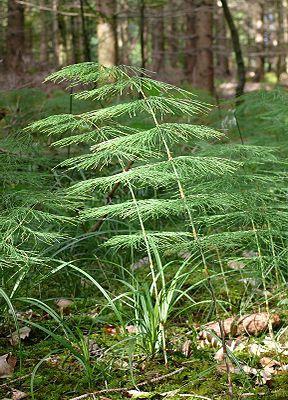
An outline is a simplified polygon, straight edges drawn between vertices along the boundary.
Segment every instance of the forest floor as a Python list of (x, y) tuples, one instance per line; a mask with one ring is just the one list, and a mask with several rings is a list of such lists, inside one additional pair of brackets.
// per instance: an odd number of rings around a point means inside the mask
[[(29, 308), (17, 315), (37, 325), (41, 323), (41, 330), (33, 326), (30, 332), (24, 329), (32, 324), (22, 323), (23, 340), (11, 344), (11, 332), (15, 329), (12, 324), (2, 325), (0, 341), (1, 355), (11, 354), (18, 359), (13, 376), (0, 382), (0, 395), (2, 399), (12, 399), (31, 398), (39, 399), (55, 400), (93, 398), (107, 399), (140, 398), (171, 398), (228, 399), (227, 370), (221, 354), (221, 345), (211, 345), (208, 340), (200, 340), (196, 327), (205, 322), (195, 313), (170, 323), (167, 327), (167, 341), (168, 365), (164, 366), (163, 357), (156, 357), (152, 360), (143, 356), (133, 354), (133, 337), (136, 333), (130, 325), (125, 333), (120, 327), (113, 323), (113, 317), (107, 319), (110, 323), (99, 323), (96, 318), (99, 306), (103, 300), (92, 297), (88, 298), (83, 292), (80, 298), (74, 298), (68, 315), (64, 315), (65, 326), (70, 327), (76, 335), (69, 339), (76, 355), (71, 354), (71, 350), (62, 345), (61, 340), (51, 336), (50, 332), (61, 334), (60, 326), (49, 314)], [(233, 393), (233, 399), (253, 399), (286, 400), (288, 392), (288, 375), (286, 370), (288, 362), (288, 316), (285, 308), (272, 309), (281, 316), (281, 323), (274, 332), (276, 336), (280, 328), (287, 327), (280, 339), (272, 340), (266, 329), (256, 336), (244, 334), (227, 341), (230, 346), (233, 361), (239, 368), (230, 365)], [(77, 353), (86, 354), (87, 370), (77, 361)], [(57, 311), (59, 311), (52, 298), (44, 301)], [(94, 393), (94, 396), (80, 397), (86, 393)]]

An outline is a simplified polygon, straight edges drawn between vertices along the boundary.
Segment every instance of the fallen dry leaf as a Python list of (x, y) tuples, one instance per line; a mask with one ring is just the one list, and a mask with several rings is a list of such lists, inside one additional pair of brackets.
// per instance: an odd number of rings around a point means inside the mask
[[(231, 352), (240, 351), (244, 349), (245, 347), (245, 345), (240, 338), (235, 340), (231, 340), (226, 343), (226, 345), (227, 349)], [(223, 361), (225, 357), (224, 356), (224, 351), (223, 346), (215, 353), (214, 358), (215, 360), (219, 361)]]
[(283, 344), (278, 341), (276, 341), (272, 338), (267, 336), (263, 341), (263, 344), (268, 351), (275, 351), (276, 353), (280, 353), (283, 355), (288, 355), (288, 342), (284, 343)]
[(99, 346), (94, 339), (88, 338), (88, 340), (89, 352), (90, 356), (97, 357), (101, 357), (104, 353), (104, 349), (100, 347)]
[(111, 335), (115, 335), (119, 332), (117, 332), (117, 328), (114, 325), (108, 324), (109, 325), (105, 325), (104, 328), (104, 332), (107, 334)]
[[(270, 321), (272, 326), (277, 326), (280, 322), (280, 318), (278, 314), (269, 314), (265, 312), (244, 315), (244, 316), (239, 318), (235, 317), (230, 317), (222, 321), (218, 322), (212, 322), (205, 325), (203, 330), (199, 332), (198, 338), (201, 340), (206, 340), (212, 343), (215, 339), (215, 335), (221, 339), (221, 331), (219, 323), (223, 324), (222, 325), (223, 331), (225, 336), (239, 336), (245, 334), (258, 336), (257, 335), (267, 330)], [(219, 346), (219, 341), (216, 341)]]
[(259, 253), (258, 255), (258, 252), (251, 250), (244, 250), (242, 254), (244, 258), (251, 258), (258, 257)]
[(6, 354), (1, 356), (0, 357), (0, 378), (2, 378), (11, 377), (13, 374), (15, 366), (17, 361), (16, 357), (15, 357), (10, 354)]
[[(264, 357), (260, 360), (261, 366), (262, 364), (263, 369), (259, 369), (251, 367), (245, 364), (239, 367), (235, 367), (229, 360), (229, 369), (231, 373), (244, 373), (248, 375), (251, 375), (256, 378), (256, 384), (260, 386), (264, 385), (273, 378), (273, 375), (287, 373), (288, 371), (288, 365), (281, 365), (281, 363), (275, 360), (268, 357)], [(219, 372), (226, 372), (227, 370), (226, 363), (222, 362), (216, 367)]]
[(65, 314), (69, 314), (70, 312), (71, 305), (73, 304), (73, 301), (68, 299), (62, 298), (61, 298), (57, 300), (56, 299), (55, 303), (59, 309), (59, 311), (61, 315)]
[(281, 366), (281, 363), (269, 357), (262, 357), (260, 360), (260, 365), (261, 363), (262, 367), (267, 368), (265, 367), (272, 368), (273, 368), (277, 366)]
[(232, 260), (228, 261), (227, 265), (230, 269), (237, 270), (241, 270), (245, 268), (245, 264), (243, 262), (235, 260)]
[(251, 278), (247, 277), (249, 278), (245, 278), (239, 279), (239, 282), (243, 282), (245, 285), (249, 285), (248, 284), (252, 286), (253, 287), (255, 287), (259, 285), (260, 281), (257, 279)]
[(95, 307), (97, 308), (94, 308), (86, 314), (88, 316), (92, 318), (96, 318), (99, 314), (100, 310), (99, 307)]
[(247, 374), (251, 374), (256, 375), (258, 372), (259, 371), (255, 368), (251, 367), (247, 365), (243, 365), (243, 367), (242, 365), (240, 370), (239, 368), (239, 372), (241, 371), (246, 373)]
[(234, 366), (231, 362), (229, 362), (226, 364), (225, 362), (221, 362), (221, 363), (217, 365), (217, 371), (221, 373), (227, 373), (227, 366), (228, 364), (229, 372), (234, 373), (236, 372), (236, 370)]
[(28, 397), (28, 394), (19, 390), (15, 389), (12, 389), (12, 400), (20, 400)]
[(27, 326), (25, 326), (21, 328), (20, 327), (19, 331), (14, 331), (11, 335), (9, 339), (10, 344), (13, 346), (17, 346), (21, 340), (24, 340), (28, 338), (30, 334), (31, 330), (31, 328)]
[(182, 251), (179, 253), (179, 257), (180, 257), (185, 260), (188, 260), (192, 255), (192, 253), (188, 251)]
[(259, 356), (262, 354), (260, 353), (265, 353), (267, 350), (263, 347), (260, 345), (256, 343), (254, 343), (250, 345), (249, 348), (250, 353), (255, 355)]
[(140, 259), (136, 262), (131, 265), (131, 269), (134, 271), (139, 269), (140, 268), (145, 267), (149, 265), (149, 258), (147, 257), (142, 257), (144, 258)]
[(126, 331), (131, 334), (134, 334), (139, 333), (139, 328), (137, 326), (131, 325), (127, 325), (126, 327)]
[(18, 311), (17, 310), (16, 315), (19, 320), (27, 319), (25, 320), (30, 319), (33, 317), (37, 316), (37, 314), (31, 309), (29, 309), (25, 311)]
[[(221, 337), (221, 331), (220, 326), (218, 321), (216, 322), (212, 322), (205, 325), (204, 329), (200, 332), (198, 336), (200, 340), (207, 339), (212, 341), (213, 337), (215, 334), (219, 337)], [(233, 329), (232, 330), (232, 325), (235, 324), (235, 317), (230, 317), (222, 321), (221, 320), (223, 331), (225, 336), (229, 335)]]
[(191, 353), (191, 340), (187, 339), (187, 341), (186, 339), (182, 346), (182, 352), (184, 356), (189, 357), (189, 356)]
[(46, 362), (47, 362), (53, 365), (58, 365), (61, 361), (61, 360), (60, 356), (56, 355), (54, 355), (46, 358)]
[(249, 315), (245, 315), (237, 321), (237, 334), (239, 335), (245, 333), (249, 335), (257, 335), (265, 331), (268, 327), (270, 322), (272, 326), (277, 326), (280, 322), (280, 318), (278, 314), (270, 314), (266, 312), (259, 312), (261, 313), (256, 313)]

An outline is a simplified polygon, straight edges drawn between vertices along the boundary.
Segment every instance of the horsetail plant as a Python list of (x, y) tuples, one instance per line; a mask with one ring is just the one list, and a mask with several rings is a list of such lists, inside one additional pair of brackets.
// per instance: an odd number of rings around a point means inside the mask
[[(284, 199), (283, 176), (278, 170), (267, 172), (268, 167), (278, 162), (270, 148), (255, 146), (214, 144), (226, 140), (223, 133), (197, 123), (198, 115), (209, 112), (210, 106), (199, 101), (192, 93), (169, 84), (153, 80), (149, 72), (126, 66), (106, 67), (90, 62), (66, 67), (48, 77), (47, 81), (59, 82), (69, 81), (75, 93), (74, 99), (91, 99), (95, 101), (95, 110), (80, 114), (66, 114), (51, 116), (29, 125), (28, 130), (51, 135), (55, 138), (52, 145), (57, 147), (74, 146), (75, 152), (88, 144), (91, 152), (66, 159), (58, 167), (85, 172), (85, 178), (67, 189), (68, 195), (90, 198), (79, 214), (80, 221), (90, 224), (90, 230), (101, 229), (102, 223), (114, 219), (127, 219), (132, 223), (129, 234), (114, 234), (104, 244), (115, 249), (130, 248), (148, 255), (151, 278), (149, 308), (160, 310), (164, 303), (169, 307), (175, 306), (175, 298), (179, 299), (188, 293), (172, 279), (175, 290), (164, 291), (169, 287), (162, 278), (164, 273), (160, 256), (179, 258), (179, 253), (188, 252), (192, 255), (185, 267), (198, 262), (199, 258), (204, 277), (211, 294), (211, 302), (217, 303), (213, 288), (210, 264), (221, 255), (231, 251), (241, 252), (247, 246), (267, 246), (273, 235), (278, 236), (279, 228), (288, 220), (287, 205), (278, 201)], [(165, 320), (157, 317), (153, 337), (155, 342), (151, 351), (162, 348), (166, 363), (165, 328), (169, 312), (165, 312)], [(137, 313), (143, 308), (143, 295), (136, 288), (129, 298), (136, 308), (135, 299), (142, 301)], [(160, 229), (151, 229), (156, 220)], [(103, 193), (107, 193), (106, 204), (103, 204)], [(183, 291), (183, 296), (174, 296), (177, 291)], [(184, 269), (182, 274), (175, 275), (183, 280)], [(165, 302), (173, 292), (173, 299)], [(136, 316), (135, 324), (141, 325)], [(255, 173), (255, 164), (260, 172)], [(89, 86), (83, 91), (83, 85)], [(257, 227), (257, 239), (254, 233)], [(121, 200), (117, 194), (121, 192)]]

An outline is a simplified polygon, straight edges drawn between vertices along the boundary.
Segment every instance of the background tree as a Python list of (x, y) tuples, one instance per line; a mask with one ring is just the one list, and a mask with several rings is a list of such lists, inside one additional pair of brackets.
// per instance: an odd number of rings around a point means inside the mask
[(0, 5), (3, 17), (0, 21), (0, 50), (3, 61), (0, 65), (4, 86), (6, 83), (5, 72), (23, 72), (25, 64), (33, 67), (33, 71), (54, 70), (57, 66), (84, 61), (97, 61), (105, 65), (129, 64), (148, 67), (158, 73), (158, 77), (176, 84), (185, 82), (194, 87), (213, 93), (217, 76), (216, 88), (219, 92), (218, 82), (224, 83), (227, 77), (239, 95), (243, 90), (245, 79), (252, 80), (249, 84), (263, 82), (269, 73), (272, 80), (282, 83), (287, 71), (287, 54), (288, 33), (287, 0), (258, 0), (254, 2), (230, 0), (99, 0), (92, 1), (80, 0), (37, 0), (30, 2), (19, 0), (3, 0)]
[(24, 6), (15, 0), (8, 0), (8, 13), (7, 22), (6, 45), (6, 52), (5, 65), (8, 70), (12, 70), (16, 72), (21, 72), (24, 67), (24, 56), (23, 52), (25, 41), (24, 18)]
[(97, 3), (97, 9), (99, 13), (99, 18), (97, 22), (97, 28), (98, 50), (98, 62), (103, 65), (108, 66), (112, 66), (117, 64), (118, 58), (118, 43), (116, 9), (116, 0), (99, 0)]
[(195, 0), (197, 17), (195, 19), (196, 43), (196, 64), (195, 66), (196, 72), (194, 76), (193, 82), (196, 87), (206, 90), (213, 94), (214, 90), (214, 69), (213, 50), (212, 46), (213, 42), (213, 10), (214, 0)]
[(231, 13), (226, 0), (221, 0), (224, 12), (225, 17), (230, 30), (235, 57), (237, 65), (237, 69), (238, 83), (236, 89), (236, 96), (240, 96), (243, 94), (246, 80), (246, 74), (243, 56), (242, 57), (242, 52), (240, 42), (238, 31), (236, 27)]

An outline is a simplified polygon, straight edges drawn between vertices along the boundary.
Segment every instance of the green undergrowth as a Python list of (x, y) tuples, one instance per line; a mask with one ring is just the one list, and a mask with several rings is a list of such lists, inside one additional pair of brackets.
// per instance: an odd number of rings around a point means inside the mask
[[(193, 310), (172, 318), (167, 327), (167, 341), (168, 363), (166, 368), (161, 357), (148, 358), (143, 354), (134, 352), (133, 335), (123, 332), (112, 312), (108, 310), (99, 316), (99, 312), (104, 305), (103, 298), (93, 294), (90, 287), (79, 288), (79, 297), (73, 298), (70, 314), (63, 316), (63, 323), (75, 334), (72, 336), (68, 334), (67, 339), (78, 352), (79, 350), (79, 338), (84, 336), (86, 341), (90, 340), (96, 347), (90, 356), (89, 363), (92, 370), (92, 380), (72, 354), (51, 336), (33, 326), (29, 338), (22, 341), (21, 350), (8, 344), (7, 336), (14, 330), (13, 320), (9, 317), (0, 328), (0, 346), (2, 354), (11, 352), (18, 359), (13, 378), (2, 381), (8, 386), (0, 386), (0, 396), (8, 398), (12, 387), (29, 394), (31, 390), (31, 377), (33, 376), (33, 391), (35, 400), (45, 399), (50, 400), (67, 400), (85, 393), (99, 390), (107, 387), (136, 389), (138, 383), (164, 376), (183, 367), (183, 371), (160, 381), (139, 387), (141, 391), (149, 392), (152, 398), (166, 398), (163, 394), (169, 392), (169, 398), (180, 400), (179, 394), (193, 394), (211, 399), (227, 399), (227, 378), (225, 373), (219, 371), (214, 356), (216, 350), (210, 347), (198, 348), (196, 337), (195, 325), (205, 322), (206, 310)], [(256, 399), (261, 398), (269, 400), (286, 399), (288, 387), (288, 375), (275, 375), (269, 384), (258, 386), (254, 383), (256, 379), (244, 374), (231, 374), (235, 399), (241, 399), (243, 394), (250, 393), (249, 398)], [(63, 328), (44, 312), (32, 306), (33, 315), (30, 321), (40, 324), (42, 328), (64, 337)], [(260, 368), (260, 357), (251, 355), (248, 349), (237, 353), (237, 360), (254, 368)], [(58, 313), (55, 301), (57, 289), (44, 286), (45, 296), (42, 300)], [(286, 307), (278, 307), (275, 311), (281, 315), (281, 324), (278, 329), (287, 326), (288, 317)], [(114, 399), (122, 399), (127, 397), (125, 393), (110, 393), (102, 396)], [(183, 347), (186, 340), (192, 341), (189, 356), (183, 354)], [(236, 284), (230, 287), (231, 297), (239, 298), (239, 289)], [(250, 343), (259, 342), (268, 334), (264, 332), (260, 337), (250, 339)], [(121, 286), (115, 282), (114, 291), (119, 293)], [(260, 355), (275, 358), (275, 354), (268, 352)], [(288, 363), (288, 357), (281, 357), (283, 364)], [(15, 301), (16, 309), (20, 309), (22, 303)], [(143, 275), (145, 271), (139, 271), (139, 276)], [(27, 305), (26, 310), (31, 308)]]
[[(219, 371), (213, 358), (215, 350), (210, 348), (200, 349), (192, 348), (189, 357), (185, 356), (181, 350), (185, 340), (192, 339), (190, 325), (182, 321), (182, 326), (176, 321), (169, 327), (168, 336), (169, 364), (165, 367), (161, 359), (148, 360), (145, 356), (130, 359), (129, 352), (123, 355), (123, 341), (127, 339), (127, 335), (120, 332), (114, 335), (108, 334), (106, 324), (93, 323), (89, 337), (99, 347), (99, 352), (96, 356), (92, 356), (90, 361), (93, 372), (93, 378), (90, 382), (82, 368), (67, 350), (59, 348), (53, 339), (33, 329), (28, 339), (23, 342), (20, 351), (10, 346), (2, 335), (1, 342), (1, 349), (4, 353), (12, 351), (18, 359), (18, 363), (11, 385), (7, 379), (7, 386), (0, 385), (0, 396), (9, 398), (10, 391), (15, 388), (29, 394), (31, 387), (31, 377), (34, 369), (33, 390), (35, 399), (60, 400), (67, 400), (78, 395), (103, 389), (107, 383), (109, 388), (122, 388), (135, 389), (139, 383), (164, 376), (184, 366), (183, 371), (160, 381), (144, 385), (139, 388), (153, 398), (165, 398), (165, 394), (170, 398), (178, 400), (182, 398), (179, 394), (188, 394), (198, 396), (205, 396), (209, 399), (227, 399), (227, 379), (225, 373)], [(244, 374), (232, 374), (232, 380), (235, 399), (242, 398), (244, 393), (250, 393), (249, 398), (273, 400), (287, 398), (288, 382), (287, 374), (275, 376), (269, 385), (258, 386)], [(77, 309), (79, 314), (63, 317), (69, 325), (80, 328), (89, 326), (88, 321), (92, 322), (92, 317), (85, 316), (86, 310)], [(259, 367), (259, 357), (254, 358), (253, 362), (248, 352), (243, 352), (238, 357), (241, 362), (250, 362), (249, 366)], [(122, 399), (128, 396), (124, 393), (110, 393), (102, 396), (114, 399)], [(55, 323), (50, 320), (43, 320), (42, 326), (57, 331)], [(37, 372), (34, 368), (38, 364)]]

